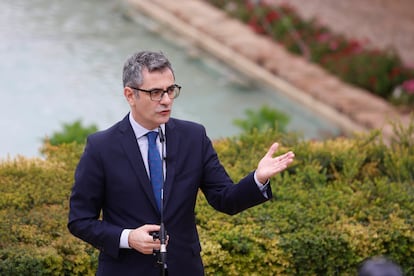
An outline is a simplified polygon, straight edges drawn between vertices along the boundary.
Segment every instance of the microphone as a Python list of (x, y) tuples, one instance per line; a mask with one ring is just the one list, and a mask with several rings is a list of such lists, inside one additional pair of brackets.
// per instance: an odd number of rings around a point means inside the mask
[(165, 152), (165, 137), (161, 127), (159, 126), (158, 128), (159, 136), (161, 144), (161, 153), (163, 165), (162, 163), (162, 169), (163, 181), (161, 189), (160, 212), (161, 221), (160, 222), (160, 259), (161, 271), (161, 275), (165, 275), (167, 267), (167, 257), (166, 236), (166, 232), (164, 224), (164, 184), (165, 180), (164, 173), (165, 159), (166, 161)]
[[(160, 138), (160, 142), (163, 143), (165, 142), (165, 137), (161, 127), (159, 125), (158, 129)], [(162, 154), (164, 157), (164, 152)]]
[(160, 126), (158, 127), (159, 133), (159, 137), (162, 147), (162, 152), (161, 156), (163, 163), (163, 169), (164, 167), (164, 161), (166, 160), (165, 151), (165, 137), (163, 132)]

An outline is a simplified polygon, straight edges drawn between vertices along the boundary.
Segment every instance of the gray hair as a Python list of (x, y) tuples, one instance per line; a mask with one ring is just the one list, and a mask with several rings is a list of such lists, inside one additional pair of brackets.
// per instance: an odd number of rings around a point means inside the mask
[(157, 71), (162, 71), (168, 69), (174, 74), (171, 64), (164, 54), (161, 52), (142, 51), (134, 54), (125, 62), (123, 69), (123, 86), (136, 86), (138, 87), (142, 85), (143, 81), (143, 70), (146, 69), (150, 72)]
[(358, 276), (403, 276), (403, 272), (400, 266), (392, 261), (382, 256), (377, 256), (365, 260), (360, 267), (358, 271)]

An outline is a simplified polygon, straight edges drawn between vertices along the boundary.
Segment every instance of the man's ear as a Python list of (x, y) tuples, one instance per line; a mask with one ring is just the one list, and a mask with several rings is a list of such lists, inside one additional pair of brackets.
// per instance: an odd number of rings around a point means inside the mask
[(128, 87), (124, 87), (124, 95), (126, 99), (129, 104), (129, 105), (133, 105), (134, 103), (134, 92), (132, 88)]

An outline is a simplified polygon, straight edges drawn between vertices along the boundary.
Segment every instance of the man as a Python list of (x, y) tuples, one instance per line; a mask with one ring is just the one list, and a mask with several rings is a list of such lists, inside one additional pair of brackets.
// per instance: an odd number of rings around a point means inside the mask
[(387, 258), (382, 256), (373, 256), (375, 257), (368, 258), (363, 261), (358, 270), (358, 276), (403, 276), (403, 272), (401, 268), (398, 264)]
[[(75, 173), (75, 181), (71, 195), (68, 227), (72, 234), (91, 244), (100, 250), (97, 275), (160, 275), (160, 268), (153, 252), (162, 249), (164, 253), (166, 243), (168, 248), (167, 269), (169, 275), (205, 275), (200, 255), (201, 248), (196, 228), (194, 209), (198, 190), (201, 189), (210, 204), (219, 211), (234, 214), (266, 201), (272, 197), (269, 178), (285, 169), (293, 160), (294, 154), (289, 152), (274, 158), (273, 153), (277, 150), (278, 144), (274, 143), (258, 165), (257, 169), (248, 175), (236, 185), (232, 181), (221, 165), (203, 126), (196, 123), (170, 118), (171, 111), (174, 100), (179, 94), (181, 87), (175, 83), (174, 73), (169, 61), (162, 53), (143, 51), (135, 54), (126, 61), (123, 72), (124, 95), (130, 107), (130, 112), (124, 119), (108, 129), (94, 134), (89, 137)], [(159, 155), (165, 158), (162, 167), (157, 170), (163, 174), (163, 185), (153, 190), (156, 176), (152, 177), (154, 158), (161, 159)], [(160, 245), (160, 239), (154, 239), (151, 233), (160, 231), (161, 214), (168, 236), (167, 242)], [(153, 147), (149, 132), (155, 132), (156, 141), (159, 152), (155, 155), (149, 151)]]

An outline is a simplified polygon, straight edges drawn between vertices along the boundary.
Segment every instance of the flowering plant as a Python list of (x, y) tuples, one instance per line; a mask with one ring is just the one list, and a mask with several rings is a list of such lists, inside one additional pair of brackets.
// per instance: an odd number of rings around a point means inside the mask
[[(332, 33), (327, 27), (320, 24), (314, 19), (306, 21), (301, 19), (294, 9), (286, 4), (278, 6), (269, 4), (268, 1), (258, 0), (234, 0), (230, 1), (220, 0), (209, 0), (207, 1), (249, 25), (255, 32), (265, 35), (284, 45), (286, 49), (294, 53), (301, 55), (310, 61), (317, 63), (344, 81), (365, 89), (385, 99), (390, 100), (394, 98), (394, 88), (398, 86), (401, 91), (396, 94), (400, 93), (409, 99), (413, 97), (411, 88), (414, 77), (414, 69), (404, 66), (397, 54), (390, 50), (386, 51), (375, 49), (366, 41), (360, 41), (348, 39), (343, 36)], [(412, 100), (401, 99), (403, 101), (392, 101), (396, 103), (413, 105)]]
[(399, 105), (413, 106), (414, 104), (414, 79), (410, 79), (405, 81), (400, 85), (396, 87), (393, 91), (391, 100), (395, 103)]

